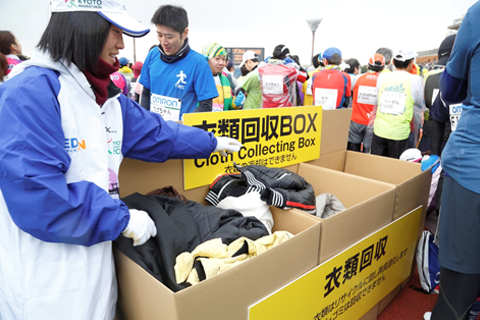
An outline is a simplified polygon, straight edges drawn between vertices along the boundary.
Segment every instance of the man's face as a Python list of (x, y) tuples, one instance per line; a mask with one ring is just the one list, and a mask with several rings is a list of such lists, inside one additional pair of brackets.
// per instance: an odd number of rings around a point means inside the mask
[(226, 56), (220, 55), (218, 56), (217, 56), (208, 60), (209, 65), (211, 69), (213, 75), (215, 76), (221, 73), (222, 73), (224, 66), (225, 68), (226, 62)]
[(188, 28), (186, 28), (182, 34), (169, 27), (161, 25), (156, 25), (157, 33), (157, 37), (166, 55), (171, 56), (176, 54), (181, 49), (188, 34)]

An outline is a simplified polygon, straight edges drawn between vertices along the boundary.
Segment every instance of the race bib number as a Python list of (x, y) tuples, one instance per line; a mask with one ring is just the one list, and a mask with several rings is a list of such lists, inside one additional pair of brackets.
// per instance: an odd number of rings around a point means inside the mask
[(449, 106), (449, 111), (451, 127), (452, 132), (456, 130), (462, 111), (462, 104), (455, 104)]
[(337, 104), (338, 90), (336, 89), (332, 89), (316, 88), (315, 91), (315, 105), (317, 106), (321, 106), (325, 110), (331, 110), (336, 109)]
[(405, 112), (406, 94), (404, 93), (396, 92), (384, 91), (381, 96), (380, 105), (380, 111), (383, 113), (397, 115), (401, 115)]
[(155, 94), (151, 94), (150, 110), (161, 115), (165, 119), (163, 120), (168, 120), (179, 121), (180, 119), (181, 100), (177, 98), (173, 98), (159, 95)]
[(372, 105), (376, 105), (377, 103), (377, 88), (375, 87), (365, 86), (361, 86), (360, 84), (357, 96), (357, 102), (359, 103)]
[(283, 76), (279, 75), (266, 75), (262, 77), (263, 85), (263, 93), (266, 94), (283, 94)]

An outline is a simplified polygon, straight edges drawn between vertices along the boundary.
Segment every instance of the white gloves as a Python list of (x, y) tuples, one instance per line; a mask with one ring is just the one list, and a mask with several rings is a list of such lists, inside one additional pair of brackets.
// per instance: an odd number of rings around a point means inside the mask
[(214, 152), (218, 152), (223, 156), (227, 157), (227, 153), (238, 152), (242, 146), (242, 144), (238, 141), (232, 138), (226, 137), (216, 137), (217, 143), (216, 150), (215, 148)]
[(154, 222), (150, 217), (147, 212), (139, 210), (133, 209), (129, 209), (130, 215), (130, 219), (128, 224), (122, 233), (126, 237), (134, 239), (133, 245), (135, 246), (142, 245), (148, 240), (152, 237), (156, 236), (157, 232)]

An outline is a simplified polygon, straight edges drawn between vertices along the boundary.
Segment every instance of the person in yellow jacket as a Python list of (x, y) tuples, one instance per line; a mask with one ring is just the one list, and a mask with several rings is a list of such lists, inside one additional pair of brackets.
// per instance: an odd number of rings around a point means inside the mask
[(308, 80), (303, 83), (302, 88), (302, 92), (304, 95), (303, 106), (310, 106), (314, 105), (313, 100), (312, 86), (313, 82), (313, 75), (318, 72), (322, 71), (324, 69), (324, 65), (321, 58), (322, 58), (322, 53), (318, 53), (318, 66), (313, 70), (309, 72), (308, 73)]
[(374, 134), (372, 142), (372, 154), (391, 157), (398, 159), (403, 152), (409, 148), (409, 139), (414, 109), (414, 105), (421, 105), (423, 101), (423, 79), (419, 76), (410, 72), (414, 64), (417, 53), (411, 50), (401, 50), (392, 58), (396, 69), (388, 73), (382, 73), (377, 80), (378, 106), (376, 116), (374, 123)]

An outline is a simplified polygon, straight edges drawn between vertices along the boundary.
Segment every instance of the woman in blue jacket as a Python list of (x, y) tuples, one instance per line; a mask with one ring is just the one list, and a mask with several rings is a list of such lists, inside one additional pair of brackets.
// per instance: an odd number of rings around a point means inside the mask
[(135, 37), (144, 36), (150, 30), (127, 14), (121, 0), (83, 1), (52, 0), (52, 15), (36, 51), (29, 60), (21, 64), (10, 74), (11, 78), (0, 87), (0, 216), (0, 319), (113, 319), (117, 293), (111, 244), (121, 233), (140, 246), (156, 233), (155, 225), (146, 212), (129, 209), (119, 198), (118, 171), (123, 157), (160, 162), (173, 158), (204, 158), (216, 151), (238, 151), (241, 143), (226, 137), (216, 138), (206, 131), (163, 120), (160, 115), (149, 112), (120, 93), (108, 76), (119, 68), (117, 56), (124, 47), (122, 33)]

